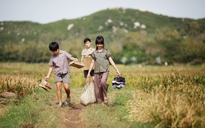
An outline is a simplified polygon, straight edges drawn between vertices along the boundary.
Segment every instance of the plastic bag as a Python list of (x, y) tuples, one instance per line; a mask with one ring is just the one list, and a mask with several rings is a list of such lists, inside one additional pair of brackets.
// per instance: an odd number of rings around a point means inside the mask
[(91, 84), (85, 85), (85, 86), (82, 91), (80, 98), (80, 103), (84, 105), (88, 105), (88, 104), (96, 102), (96, 100), (94, 86), (93, 82), (89, 83)]

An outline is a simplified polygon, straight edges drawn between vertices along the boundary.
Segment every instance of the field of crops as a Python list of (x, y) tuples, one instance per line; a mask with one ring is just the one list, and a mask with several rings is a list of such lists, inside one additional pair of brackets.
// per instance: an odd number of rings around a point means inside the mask
[[(110, 84), (109, 89), (108, 96), (110, 100), (110, 105), (107, 107), (96, 105), (90, 105), (84, 108), (81, 112), (81, 117), (86, 127), (136, 127), (134, 126), (143, 127), (205, 127), (205, 66), (186, 66), (182, 65), (178, 66), (145, 66), (135, 65), (131, 66), (117, 65), (120, 71), (122, 76), (126, 78), (126, 87), (118, 90), (112, 88), (111, 84), (112, 80), (115, 76), (115, 72), (112, 67), (110, 67), (111, 71), (109, 76), (108, 83)], [(55, 93), (55, 87), (53, 81), (53, 74), (49, 81), (53, 86), (53, 91), (49, 93), (45, 93), (45, 91), (39, 88), (38, 85), (42, 79), (47, 75), (48, 68), (48, 64), (38, 64), (16, 63), (0, 63), (0, 93), (5, 92), (14, 92), (18, 97), (14, 100), (5, 100), (4, 98), (0, 98), (0, 127), (56, 127), (56, 123), (53, 123), (44, 121), (42, 126), (42, 118), (45, 118), (46, 112), (50, 115), (46, 117), (51, 120), (60, 121), (55, 116), (57, 113), (51, 102), (47, 98), (51, 98), (57, 101)], [(83, 70), (71, 67), (70, 83), (71, 91), (81, 92), (86, 80), (83, 77)], [(71, 92), (71, 95), (74, 97), (73, 102), (78, 103), (78, 97)], [(40, 106), (48, 107), (50, 109), (42, 112)], [(15, 126), (8, 122), (11, 117), (15, 121)], [(43, 101), (34, 103), (33, 99)], [(97, 117), (96, 113), (102, 115)], [(66, 112), (64, 108), (62, 112)], [(26, 116), (25, 112), (29, 115)], [(19, 111), (19, 109), (24, 111)]]

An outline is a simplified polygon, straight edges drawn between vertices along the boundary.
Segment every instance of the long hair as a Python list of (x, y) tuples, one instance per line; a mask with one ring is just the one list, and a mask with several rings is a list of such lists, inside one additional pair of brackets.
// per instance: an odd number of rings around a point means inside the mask
[[(95, 42), (96, 45), (99, 44), (103, 44), (103, 49), (104, 47), (104, 38), (101, 36), (97, 36)], [(97, 46), (96, 46), (96, 50), (98, 50)]]

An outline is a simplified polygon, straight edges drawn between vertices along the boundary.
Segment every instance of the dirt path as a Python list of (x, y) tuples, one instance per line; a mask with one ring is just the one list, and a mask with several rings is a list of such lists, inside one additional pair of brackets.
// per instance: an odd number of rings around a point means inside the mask
[(65, 115), (63, 123), (65, 127), (70, 128), (84, 128), (86, 127), (83, 121), (82, 120), (80, 115), (81, 111), (82, 110), (84, 106), (80, 105), (81, 104), (77, 104), (75, 105), (71, 105), (71, 106), (68, 110), (66, 115)]
[[(80, 104), (80, 98), (81, 92), (83, 88), (71, 88), (71, 104), (68, 108), (68, 110), (66, 107), (66, 111), (63, 117), (62, 122), (62, 126), (65, 126), (65, 128), (86, 128), (86, 125), (81, 116), (82, 114), (82, 110), (87, 106), (82, 106), (84, 105)], [(115, 94), (116, 93), (109, 93), (109, 102), (111, 103)]]
[(68, 108), (68, 110), (66, 110), (65, 114), (62, 120), (63, 126), (65, 126), (67, 128), (85, 128), (86, 126), (81, 117), (81, 113), (82, 109), (86, 106), (81, 105), (79, 101), (80, 96), (81, 92), (81, 89), (71, 89), (71, 104)]

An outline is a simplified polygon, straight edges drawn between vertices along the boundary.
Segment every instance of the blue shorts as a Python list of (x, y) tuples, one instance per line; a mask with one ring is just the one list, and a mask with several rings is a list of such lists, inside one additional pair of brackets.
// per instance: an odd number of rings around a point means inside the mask
[(70, 82), (70, 77), (69, 73), (64, 74), (56, 75), (55, 76), (55, 83), (61, 82), (69, 84)]

